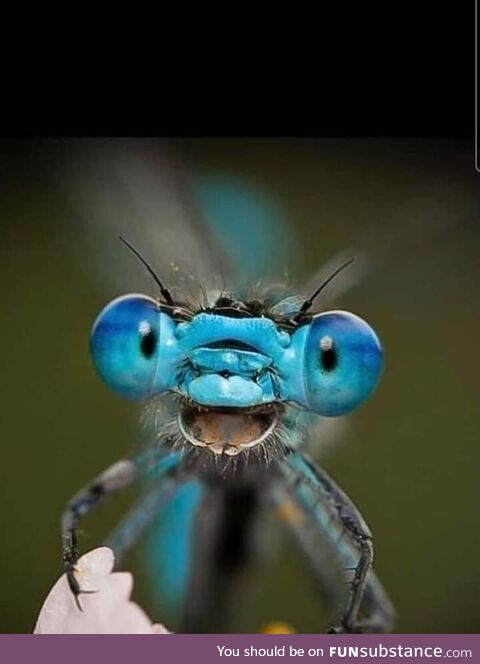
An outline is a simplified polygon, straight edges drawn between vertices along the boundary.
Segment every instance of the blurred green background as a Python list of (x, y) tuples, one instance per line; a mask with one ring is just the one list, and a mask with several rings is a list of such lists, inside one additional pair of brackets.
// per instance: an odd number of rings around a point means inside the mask
[[(213, 171), (237, 176), (266, 192), (281, 210), (299, 245), (288, 266), (299, 283), (331, 258), (357, 242), (388, 249), (378, 267), (334, 304), (363, 315), (377, 330), (386, 350), (386, 369), (381, 386), (369, 403), (349, 418), (341, 444), (326, 456), (323, 464), (360, 507), (375, 536), (377, 556), (374, 566), (398, 609), (398, 632), (478, 632), (480, 627), (479, 428), (478, 374), (480, 357), (478, 324), (480, 175), (473, 170), (473, 142), (448, 139), (339, 138), (335, 139), (200, 139), (169, 141), (169, 148), (193, 172)], [(102, 282), (81, 242), (80, 204), (71, 188), (65, 194), (64, 175), (72, 166), (79, 172), (88, 166), (81, 151), (117, 141), (75, 140), (4, 141), (0, 145), (0, 189), (2, 324), (0, 328), (1, 365), (0, 562), (0, 631), (31, 632), (44, 596), (61, 571), (59, 519), (66, 500), (89, 479), (132, 449), (138, 438), (138, 408), (109, 393), (95, 375), (89, 359), (88, 338), (93, 319), (112, 294)], [(288, 621), (300, 632), (317, 632), (325, 616), (304, 567), (289, 543), (268, 563), (255, 568), (236, 596), (233, 631), (257, 632), (269, 620)], [(134, 489), (110, 501), (83, 523), (82, 550), (94, 548), (134, 498)], [(140, 547), (124, 564), (135, 573), (134, 597), (160, 622), (163, 610), (152, 602)], [(131, 261), (132, 275), (139, 267)], [(95, 158), (101, 163), (102, 148)]]

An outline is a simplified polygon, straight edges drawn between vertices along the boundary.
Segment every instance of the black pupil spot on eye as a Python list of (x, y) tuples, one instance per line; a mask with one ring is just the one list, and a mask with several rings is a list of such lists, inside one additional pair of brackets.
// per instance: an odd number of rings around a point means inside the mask
[(321, 357), (320, 357), (322, 369), (326, 372), (331, 372), (336, 368), (338, 360), (337, 353), (333, 344), (330, 348), (326, 349), (321, 349)]
[(145, 358), (149, 359), (154, 354), (156, 347), (157, 341), (156, 334), (153, 329), (149, 326), (145, 326), (141, 331), (140, 349)]

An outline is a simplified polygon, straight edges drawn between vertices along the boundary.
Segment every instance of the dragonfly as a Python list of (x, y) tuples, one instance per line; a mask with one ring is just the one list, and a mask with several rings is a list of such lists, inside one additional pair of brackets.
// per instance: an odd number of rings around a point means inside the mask
[[(322, 594), (331, 605), (330, 633), (388, 632), (394, 628), (394, 607), (373, 569), (374, 551), (372, 534), (359, 509), (315, 459), (316, 438), (328, 438), (329, 426), (367, 401), (377, 388), (382, 372), (382, 346), (374, 329), (358, 315), (344, 310), (317, 310), (318, 299), (355, 266), (353, 255), (328, 268), (309, 295), (291, 292), (284, 284), (249, 283), (256, 275), (250, 259), (255, 254), (260, 275), (272, 248), (272, 234), (281, 235), (262, 202), (227, 181), (212, 179), (186, 187), (178, 173), (167, 166), (156, 144), (126, 144), (111, 158), (118, 168), (117, 188), (110, 192), (103, 176), (100, 206), (96, 189), (86, 197), (99, 218), (113, 219), (108, 206), (109, 195), (124, 197), (117, 207), (126, 218), (142, 209), (135, 242), (124, 232), (117, 244), (118, 220), (102, 224), (103, 247), (128, 257), (132, 264), (120, 272), (131, 275), (134, 258), (156, 288), (154, 293), (136, 292), (115, 296), (98, 315), (91, 331), (90, 348), (93, 365), (104, 384), (125, 400), (144, 403), (153, 431), (150, 444), (108, 467), (70, 499), (63, 513), (61, 522), (64, 570), (79, 607), (83, 590), (75, 572), (79, 551), (77, 531), (81, 520), (108, 496), (148, 476), (148, 488), (107, 540), (118, 561), (163, 514), (158, 575), (173, 601), (181, 599), (183, 632), (205, 632), (212, 614), (221, 615), (234, 572), (245, 563), (252, 526), (261, 510), (271, 509), (292, 532)], [(208, 209), (212, 202), (229, 202), (230, 226), (221, 229)], [(238, 259), (240, 235), (248, 235), (248, 251)], [(179, 269), (171, 256), (187, 259), (185, 268)], [(173, 287), (164, 276), (174, 274), (176, 282)], [(147, 247), (152, 258), (148, 261), (140, 247)], [(97, 240), (99, 222), (93, 218)], [(286, 254), (280, 246), (277, 252), (282, 259)]]

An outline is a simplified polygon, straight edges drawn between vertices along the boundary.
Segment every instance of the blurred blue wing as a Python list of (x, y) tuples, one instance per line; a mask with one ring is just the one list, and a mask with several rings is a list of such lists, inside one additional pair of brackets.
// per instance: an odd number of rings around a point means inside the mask
[(62, 179), (72, 209), (71, 226), (80, 261), (91, 278), (111, 296), (127, 292), (152, 292), (154, 285), (143, 269), (118, 241), (118, 235), (123, 235), (142, 253), (165, 283), (182, 293), (189, 295), (203, 289), (212, 289), (235, 286), (239, 280), (252, 280), (270, 274), (283, 274), (289, 246), (287, 225), (279, 205), (258, 188), (230, 173), (193, 172), (179, 166), (180, 160), (172, 157), (170, 147), (156, 139), (103, 139), (83, 141), (65, 163)]
[(257, 187), (243, 180), (223, 174), (209, 173), (192, 178), (193, 189), (204, 219), (216, 237), (220, 238), (237, 284), (247, 280), (251, 282), (281, 276), (283, 267), (287, 267), (292, 258), (292, 250), (284, 212), (278, 203)]

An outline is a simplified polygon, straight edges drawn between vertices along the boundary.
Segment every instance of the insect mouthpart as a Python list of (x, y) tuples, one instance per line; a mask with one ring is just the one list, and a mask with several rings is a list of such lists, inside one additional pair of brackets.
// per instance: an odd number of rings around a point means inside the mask
[(274, 403), (245, 408), (211, 407), (203, 406), (184, 400), (178, 415), (178, 425), (183, 436), (193, 445), (207, 448), (217, 455), (235, 456), (262, 443), (273, 434), (279, 419), (279, 406)]

